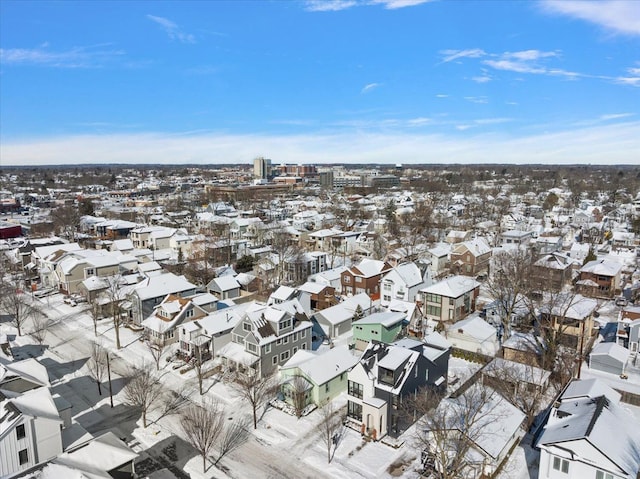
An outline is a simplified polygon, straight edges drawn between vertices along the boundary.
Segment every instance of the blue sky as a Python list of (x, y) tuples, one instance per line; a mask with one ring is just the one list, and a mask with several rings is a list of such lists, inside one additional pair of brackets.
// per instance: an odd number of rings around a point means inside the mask
[(278, 163), (462, 163), (636, 164), (640, 162), (640, 3), (636, 1), (456, 1), (386, 0), (154, 2), (46, 1), (0, 1), (0, 163), (6, 165), (104, 163), (249, 163), (255, 156), (266, 156)]

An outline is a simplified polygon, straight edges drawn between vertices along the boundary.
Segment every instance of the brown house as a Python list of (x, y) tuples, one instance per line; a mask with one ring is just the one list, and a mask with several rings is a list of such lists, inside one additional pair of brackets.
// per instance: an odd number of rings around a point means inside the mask
[(350, 268), (342, 273), (341, 280), (342, 294), (349, 295), (347, 294), (355, 295), (362, 292), (366, 293), (373, 299), (378, 299), (380, 295), (380, 283), (382, 276), (392, 269), (391, 265), (385, 262), (371, 259), (363, 259), (359, 264)]
[(587, 263), (580, 270), (580, 277), (577, 283), (578, 291), (582, 294), (593, 297), (611, 298), (620, 293), (621, 273), (623, 265), (617, 262), (608, 260), (595, 260)]
[(491, 248), (484, 238), (476, 238), (476, 239), (464, 242), (454, 245), (450, 255), (450, 259), (451, 269), (454, 274), (457, 274), (474, 277), (481, 273), (487, 273), (489, 268), (489, 263), (491, 258), (492, 252)]
[(306, 283), (297, 288), (300, 295), (299, 299), (303, 305), (307, 300), (302, 298), (308, 297), (309, 305), (312, 311), (319, 311), (328, 308), (337, 304), (337, 299), (335, 295), (335, 288), (325, 284), (313, 282), (306, 282)]
[(537, 284), (544, 284), (556, 291), (562, 290), (563, 286), (571, 282), (573, 272), (575, 267), (579, 266), (580, 262), (565, 255), (557, 253), (552, 253), (543, 256), (534, 263), (532, 274)]

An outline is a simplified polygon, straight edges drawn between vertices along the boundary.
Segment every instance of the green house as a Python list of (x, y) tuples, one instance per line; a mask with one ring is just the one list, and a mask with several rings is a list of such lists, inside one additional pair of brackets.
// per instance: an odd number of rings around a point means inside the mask
[(347, 389), (347, 372), (359, 361), (346, 345), (332, 348), (321, 354), (313, 353), (307, 350), (299, 350), (280, 368), (281, 392), (285, 401), (295, 409), (300, 410), (310, 404), (321, 406), (328, 401), (332, 400)]
[(363, 351), (372, 340), (388, 344), (396, 340), (407, 323), (407, 318), (406, 313), (400, 312), (379, 312), (362, 318), (352, 323), (353, 338), (352, 340), (357, 350)]

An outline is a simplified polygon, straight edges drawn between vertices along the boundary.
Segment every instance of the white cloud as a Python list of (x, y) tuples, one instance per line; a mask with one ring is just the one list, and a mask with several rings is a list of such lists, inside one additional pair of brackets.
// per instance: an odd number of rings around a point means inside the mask
[[(406, 133), (376, 133), (367, 131), (273, 136), (263, 135), (231, 135), (212, 133), (171, 134), (159, 133), (94, 135), (53, 138), (32, 138), (15, 141), (2, 140), (3, 165), (101, 164), (110, 163), (143, 164), (182, 164), (249, 163), (255, 156), (268, 152), (270, 157), (286, 163), (298, 163), (302, 157), (307, 163), (445, 163), (467, 163), (622, 164), (635, 164), (640, 146), (640, 121), (624, 123), (619, 122), (523, 136), (511, 136), (500, 134), (487, 135), (485, 131), (477, 135)], [(460, 131), (465, 131), (466, 123), (462, 123)]]
[(439, 52), (443, 57), (441, 63), (446, 63), (462, 58), (477, 58), (482, 57), (486, 55), (485, 51), (481, 49), (468, 49), (464, 50), (443, 50)]
[(380, 5), (389, 10), (415, 6), (430, 2), (435, 0), (307, 0), (305, 3), (305, 10), (316, 12), (337, 11), (345, 10), (354, 7), (359, 6)]
[(491, 81), (492, 79), (491, 77), (485, 74), (486, 75), (472, 77), (472, 80), (478, 83), (486, 83)]
[(605, 0), (601, 1), (551, 0), (543, 0), (541, 3), (543, 10), (549, 13), (565, 15), (573, 18), (577, 18), (597, 25), (611, 32), (630, 35), (640, 35), (640, 7), (636, 0)]
[(171, 40), (177, 40), (183, 43), (188, 43), (192, 44), (197, 42), (194, 35), (186, 33), (181, 30), (177, 24), (168, 19), (148, 14), (147, 18), (160, 25)]
[(420, 5), (434, 0), (372, 0), (372, 4), (382, 4), (387, 9), (396, 9), (414, 6)]
[(354, 0), (308, 0), (306, 3), (306, 10), (311, 11), (319, 12), (320, 11), (338, 11), (347, 9), (357, 5), (357, 2)]
[(371, 83), (364, 86), (361, 91), (362, 94), (368, 93), (381, 86), (381, 84), (379, 83)]
[(626, 69), (628, 76), (621, 76), (613, 78), (612, 81), (616, 83), (637, 87), (640, 87), (640, 68), (635, 67), (631, 67)]
[(482, 104), (487, 104), (489, 99), (485, 96), (467, 96), (463, 98), (471, 103)]
[(600, 119), (604, 121), (614, 120), (617, 119), (629, 117), (636, 115), (633, 113), (618, 113), (614, 114), (605, 114), (600, 116)]
[(49, 50), (46, 44), (39, 48), (31, 49), (18, 48), (10, 49), (0, 49), (0, 63), (4, 64), (29, 65), (36, 65), (63, 68), (94, 68), (99, 67), (124, 55), (125, 51), (113, 49), (106, 49), (111, 44), (102, 44), (84, 47), (75, 47), (69, 50), (61, 51), (55, 51)]
[(447, 94), (436, 94), (435, 96), (438, 98), (447, 98), (450, 96)]

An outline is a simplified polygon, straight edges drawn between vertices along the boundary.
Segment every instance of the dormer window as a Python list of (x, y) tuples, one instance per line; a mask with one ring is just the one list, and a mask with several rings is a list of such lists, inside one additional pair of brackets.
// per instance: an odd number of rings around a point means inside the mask
[(378, 367), (378, 376), (379, 382), (389, 385), (393, 386), (395, 382), (394, 379), (394, 371), (392, 370), (381, 367)]

